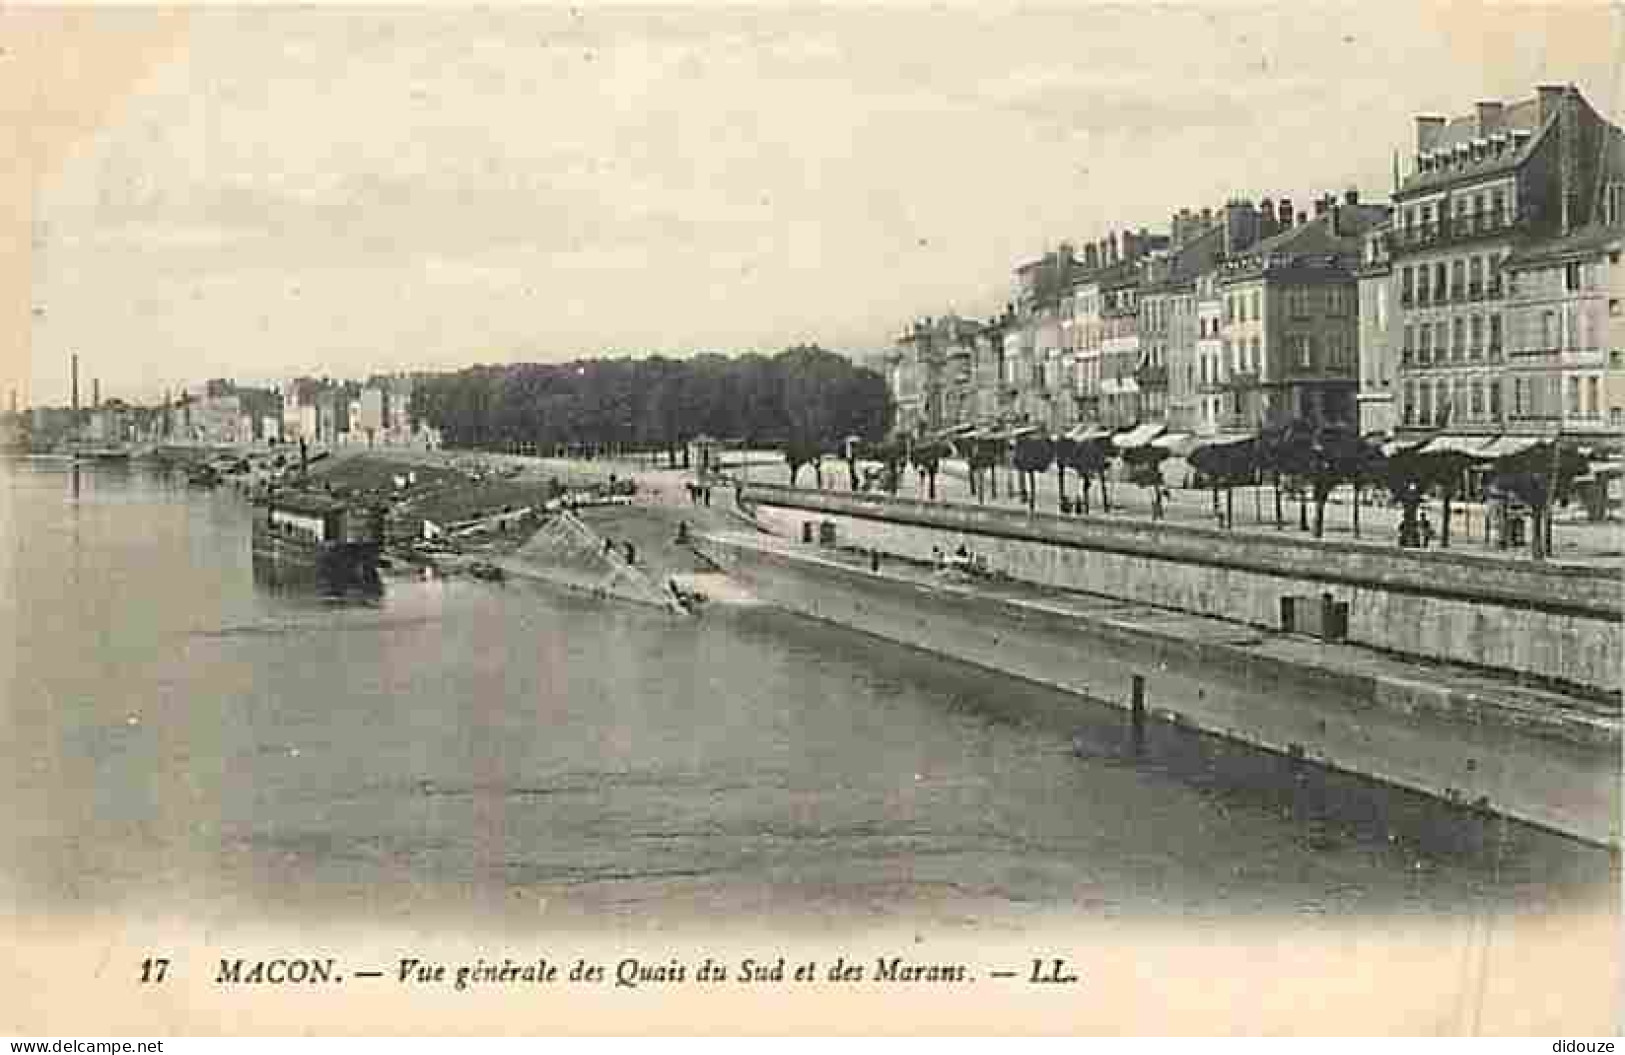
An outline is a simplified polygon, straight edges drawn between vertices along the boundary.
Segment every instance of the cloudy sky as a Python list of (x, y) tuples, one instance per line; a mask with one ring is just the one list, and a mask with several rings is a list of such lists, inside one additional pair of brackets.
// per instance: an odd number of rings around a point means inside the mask
[[(37, 120), (43, 100), (80, 118), (51, 124), (52, 149), (35, 148), (29, 203), (25, 400), (66, 400), (68, 353), (78, 351), (107, 394), (140, 399), (215, 375), (259, 379), (606, 353), (771, 350), (803, 340), (853, 352), (881, 348), (910, 316), (948, 310), (984, 314), (1005, 300), (1012, 266), (1062, 239), (1094, 239), (1116, 225), (1164, 227), (1170, 209), (1218, 204), (1229, 195), (1310, 197), (1357, 184), (1368, 197), (1387, 193), (1394, 151), (1410, 147), (1414, 113), (1467, 111), (1475, 99), (1524, 97), (1537, 82), (1574, 81), (1602, 111), (1618, 112), (1617, 18), (1602, 6), (1210, 4), (1130, 8), (1079, 4), (1048, 10), (939, 5), (721, 10), (713, 7), (202, 9), (162, 20), (136, 12), (87, 13), (93, 42), (33, 68), (36, 109), (12, 107), (8, 120)], [(49, 53), (49, 34), (20, 39)]]

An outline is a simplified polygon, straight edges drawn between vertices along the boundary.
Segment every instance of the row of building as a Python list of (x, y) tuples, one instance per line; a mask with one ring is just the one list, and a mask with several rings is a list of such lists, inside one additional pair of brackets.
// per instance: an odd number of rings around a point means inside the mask
[(1625, 423), (1625, 137), (1571, 86), (1545, 86), (1516, 103), (1483, 102), (1457, 117), (1419, 116), (1408, 175), (1401, 177), (1397, 156), (1391, 201), (1368, 203), (1354, 189), (1318, 196), (1301, 208), (1284, 195), (1176, 212), (1165, 231), (1124, 230), (1085, 244), (1066, 243), (1015, 270), (1012, 299), (1002, 314), (982, 321), (946, 315), (912, 322), (883, 361), (902, 427), (927, 433), (964, 425), (1036, 424), (1058, 433), (1080, 426), (1120, 427), (1151, 422), (1198, 436), (1251, 432), (1293, 419), (1343, 423), (1370, 434), (1403, 435), (1448, 428), (1465, 436), (1554, 432), (1611, 441)]
[(25, 432), (41, 442), (70, 439), (99, 444), (181, 442), (225, 445), (308, 441), (313, 444), (418, 445), (437, 443), (434, 431), (415, 420), (410, 410), (414, 378), (406, 374), (374, 377), (365, 383), (300, 377), (274, 387), (241, 386), (228, 379), (212, 379), (191, 390), (167, 394), (158, 406), (135, 406), (118, 399), (101, 400), (99, 384), (88, 408), (34, 407), (24, 423), (14, 404), (7, 422), (15, 433)]

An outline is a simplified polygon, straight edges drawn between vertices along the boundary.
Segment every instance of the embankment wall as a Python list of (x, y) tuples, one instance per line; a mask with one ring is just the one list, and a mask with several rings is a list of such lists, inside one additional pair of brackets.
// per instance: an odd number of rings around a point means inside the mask
[(804, 615), (1060, 689), (1086, 700), (1126, 708), (1132, 677), (1144, 676), (1152, 714), (1236, 740), (1408, 787), (1448, 801), (1474, 802), (1513, 817), (1600, 844), (1618, 844), (1618, 743), (1568, 741), (1485, 721), (1446, 689), (1292, 665), (1224, 645), (1159, 635), (1014, 599), (981, 596), (972, 590), (922, 583), (736, 537), (701, 536), (696, 543), (702, 553), (764, 600)]
[(1595, 696), (1619, 692), (1623, 667), (1620, 577), (1598, 570), (1432, 551), (1426, 553), (1289, 536), (1280, 537), (1125, 518), (1077, 517), (756, 484), (743, 486), (740, 496), (764, 528), (798, 539), (806, 522), (833, 522), (838, 543), (927, 560), (935, 547), (950, 552), (962, 544), (1012, 578), (1280, 629), (1282, 597), (1327, 594), (1348, 605), (1347, 641), (1399, 654), (1472, 665)]

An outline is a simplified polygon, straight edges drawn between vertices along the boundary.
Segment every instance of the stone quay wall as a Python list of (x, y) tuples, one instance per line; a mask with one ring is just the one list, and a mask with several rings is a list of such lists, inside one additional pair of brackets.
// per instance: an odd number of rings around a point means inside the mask
[(1619, 693), (1625, 657), (1621, 578), (1602, 570), (1435, 551), (1417, 551), (1123, 518), (1079, 517), (750, 483), (740, 489), (740, 499), (767, 531), (798, 539), (810, 522), (816, 535), (825, 521), (833, 526), (835, 543), (928, 560), (934, 548), (952, 552), (962, 544), (1012, 578), (1281, 630), (1283, 598), (1326, 595), (1347, 607), (1346, 641), (1401, 655), (1470, 665), (1591, 696)]

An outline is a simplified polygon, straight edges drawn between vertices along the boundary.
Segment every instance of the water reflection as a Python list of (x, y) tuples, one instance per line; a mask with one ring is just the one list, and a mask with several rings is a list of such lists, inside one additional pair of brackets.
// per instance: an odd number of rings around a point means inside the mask
[(332, 563), (321, 565), (291, 561), (279, 561), (257, 557), (252, 560), (253, 579), (256, 590), (274, 596), (283, 601), (304, 601), (325, 606), (382, 607), (384, 584), (376, 566), (351, 563)]

